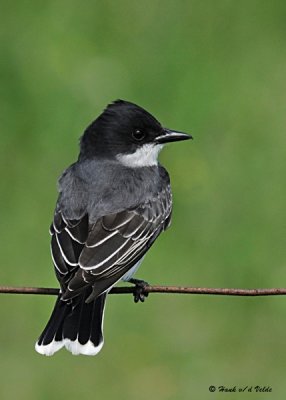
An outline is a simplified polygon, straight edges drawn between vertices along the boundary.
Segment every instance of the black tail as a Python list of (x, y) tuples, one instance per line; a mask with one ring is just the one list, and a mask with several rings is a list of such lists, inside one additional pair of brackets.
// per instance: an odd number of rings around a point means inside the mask
[(47, 356), (52, 355), (57, 351), (64, 347), (75, 355), (81, 354), (88, 355), (95, 355), (101, 350), (104, 341), (102, 328), (106, 293), (101, 295), (93, 301), (89, 303), (85, 303), (86, 299), (91, 293), (91, 289), (87, 289), (84, 293), (68, 302), (60, 300), (61, 294), (57, 300), (54, 309), (46, 327), (38, 340), (35, 346), (36, 351)]

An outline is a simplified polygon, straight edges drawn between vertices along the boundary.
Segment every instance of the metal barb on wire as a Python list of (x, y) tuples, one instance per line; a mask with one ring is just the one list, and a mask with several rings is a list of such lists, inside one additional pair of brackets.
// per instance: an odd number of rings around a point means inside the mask
[[(263, 296), (286, 295), (286, 288), (269, 288), (249, 289), (227, 288), (209, 288), (193, 287), (171, 286), (146, 285), (144, 288), (144, 293), (162, 293), (185, 294), (194, 294), (215, 295), (238, 296)], [(50, 295), (59, 295), (59, 289), (53, 288), (24, 287), (0, 286), (0, 293), (13, 294), (27, 294)], [(134, 287), (113, 287), (109, 293), (114, 294), (121, 294), (134, 293)]]

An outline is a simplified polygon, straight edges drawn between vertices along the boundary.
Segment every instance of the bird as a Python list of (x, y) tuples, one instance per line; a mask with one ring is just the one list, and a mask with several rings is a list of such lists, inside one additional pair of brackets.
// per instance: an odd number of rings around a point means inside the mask
[(51, 254), (55, 273), (60, 286), (60, 291), (50, 318), (46, 326), (35, 345), (35, 350), (42, 355), (50, 356), (64, 347), (74, 355), (96, 355), (102, 348), (104, 342), (103, 333), (103, 318), (107, 294), (119, 280), (135, 283), (134, 302), (143, 301), (147, 295), (144, 292), (145, 281), (133, 278), (145, 255), (160, 234), (170, 226), (172, 211), (172, 196), (168, 171), (158, 162), (158, 154), (165, 144), (177, 141), (192, 139), (191, 135), (175, 130), (164, 128), (158, 120), (142, 107), (125, 100), (117, 100), (107, 105), (103, 111), (86, 129), (80, 139), (80, 151), (77, 161), (64, 170), (58, 181), (58, 197), (50, 230), (51, 238)]

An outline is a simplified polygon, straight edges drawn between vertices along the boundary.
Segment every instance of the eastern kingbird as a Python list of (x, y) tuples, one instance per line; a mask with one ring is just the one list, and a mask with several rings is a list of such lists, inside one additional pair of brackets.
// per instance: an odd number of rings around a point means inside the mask
[[(193, 138), (184, 133), (164, 128), (151, 114), (135, 104), (120, 99), (107, 106), (103, 112), (85, 131), (80, 141), (80, 153), (77, 161), (65, 170), (59, 179), (58, 186), (59, 195), (50, 231), (51, 235), (51, 251), (55, 272), (60, 285), (60, 293), (49, 321), (35, 346), (37, 352), (49, 356), (64, 347), (73, 354), (96, 355), (103, 347), (103, 332), (102, 327), (105, 302), (108, 291), (120, 280), (139, 282), (132, 277), (138, 268), (145, 254), (157, 238), (170, 224), (172, 208), (172, 197), (168, 172), (157, 162), (158, 153), (166, 143)], [(144, 292), (139, 290), (135, 296), (135, 301), (144, 300)]]

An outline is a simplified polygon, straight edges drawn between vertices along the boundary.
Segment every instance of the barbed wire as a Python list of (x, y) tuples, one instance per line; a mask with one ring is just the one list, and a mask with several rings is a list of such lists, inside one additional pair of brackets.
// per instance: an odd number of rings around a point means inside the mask
[[(264, 288), (250, 289), (228, 288), (217, 288), (195, 287), (172, 286), (152, 285), (146, 285), (144, 288), (144, 293), (150, 293), (189, 294), (212, 295), (239, 296), (263, 296), (286, 295), (286, 288)], [(49, 295), (59, 295), (59, 289), (53, 288), (27, 287), (0, 286), (0, 293), (5, 294), (26, 294)], [(135, 287), (113, 287), (109, 293), (112, 294), (133, 294), (135, 290)]]

